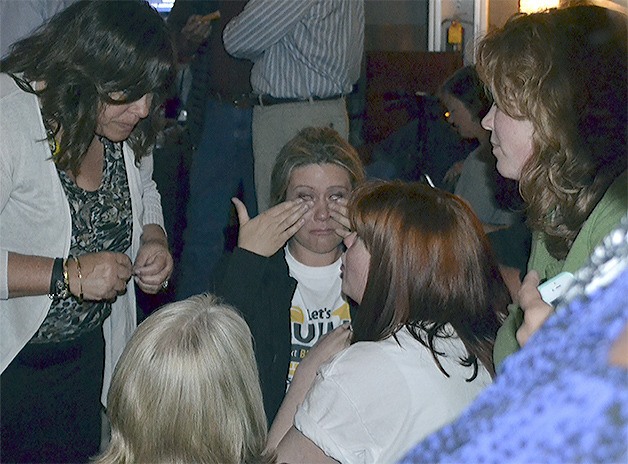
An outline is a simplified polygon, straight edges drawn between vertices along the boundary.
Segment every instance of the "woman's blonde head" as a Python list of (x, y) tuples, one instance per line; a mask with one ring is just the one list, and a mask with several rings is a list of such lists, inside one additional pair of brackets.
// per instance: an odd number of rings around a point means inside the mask
[(98, 462), (103, 463), (236, 463), (265, 461), (266, 423), (250, 331), (242, 317), (231, 307), (222, 303), (213, 296), (205, 294), (167, 305), (149, 317), (140, 325), (127, 346), (116, 368), (108, 398), (108, 414), (112, 429), (111, 445)]

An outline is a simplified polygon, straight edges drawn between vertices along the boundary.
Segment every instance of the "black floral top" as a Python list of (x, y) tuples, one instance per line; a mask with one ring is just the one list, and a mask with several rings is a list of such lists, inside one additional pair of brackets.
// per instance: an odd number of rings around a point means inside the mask
[[(96, 191), (86, 191), (76, 185), (72, 179), (63, 171), (57, 171), (69, 202), (72, 221), (72, 234), (70, 248), (70, 256), (80, 256), (87, 253), (104, 251), (125, 252), (131, 247), (132, 219), (131, 201), (129, 187), (121, 144), (115, 144), (101, 137), (104, 148), (104, 165), (101, 186)], [(80, 302), (72, 295), (69, 299), (53, 301), (47, 316), (31, 342), (38, 343), (58, 342), (71, 340), (100, 326), (111, 313), (111, 303), (87, 301)]]

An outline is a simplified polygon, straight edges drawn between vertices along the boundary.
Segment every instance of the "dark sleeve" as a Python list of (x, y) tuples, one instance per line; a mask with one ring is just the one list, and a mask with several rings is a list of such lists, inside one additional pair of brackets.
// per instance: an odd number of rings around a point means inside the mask
[(290, 332), (290, 308), (293, 294), (296, 288), (296, 281), (290, 276), (282, 250), (270, 257), (264, 257), (236, 247), (232, 253), (223, 257), (216, 268), (216, 281), (210, 288), (217, 295), (240, 311), (250, 328), (254, 341), (254, 346), (268, 423), (271, 424), (285, 395), (286, 381), (290, 360), (291, 337)]
[(234, 306), (242, 313), (249, 324), (256, 319), (259, 312), (267, 312), (269, 308), (260, 305), (264, 291), (264, 278), (273, 258), (264, 257), (243, 249), (236, 247), (232, 253), (225, 254), (218, 263), (215, 274), (216, 278), (210, 288), (214, 293), (222, 298), (228, 303)]

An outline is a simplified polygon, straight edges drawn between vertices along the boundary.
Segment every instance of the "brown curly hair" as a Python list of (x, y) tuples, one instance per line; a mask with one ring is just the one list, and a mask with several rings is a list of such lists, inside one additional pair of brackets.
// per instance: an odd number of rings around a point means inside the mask
[(581, 227), (610, 185), (627, 168), (627, 52), (626, 16), (622, 13), (591, 5), (579, 5), (527, 15), (516, 15), (501, 28), (491, 32), (480, 43), (477, 52), (477, 69), (499, 108), (513, 118), (530, 120), (534, 127), (533, 152), (522, 169), (519, 188), (527, 206), (528, 222), (532, 230), (544, 232), (547, 249), (556, 259), (564, 259)]

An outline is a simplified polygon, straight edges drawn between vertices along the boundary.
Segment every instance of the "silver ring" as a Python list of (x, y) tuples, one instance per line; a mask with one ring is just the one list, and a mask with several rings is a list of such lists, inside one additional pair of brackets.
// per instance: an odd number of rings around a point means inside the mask
[(166, 290), (167, 289), (169, 284), (169, 280), (167, 278), (161, 285), (162, 289)]

